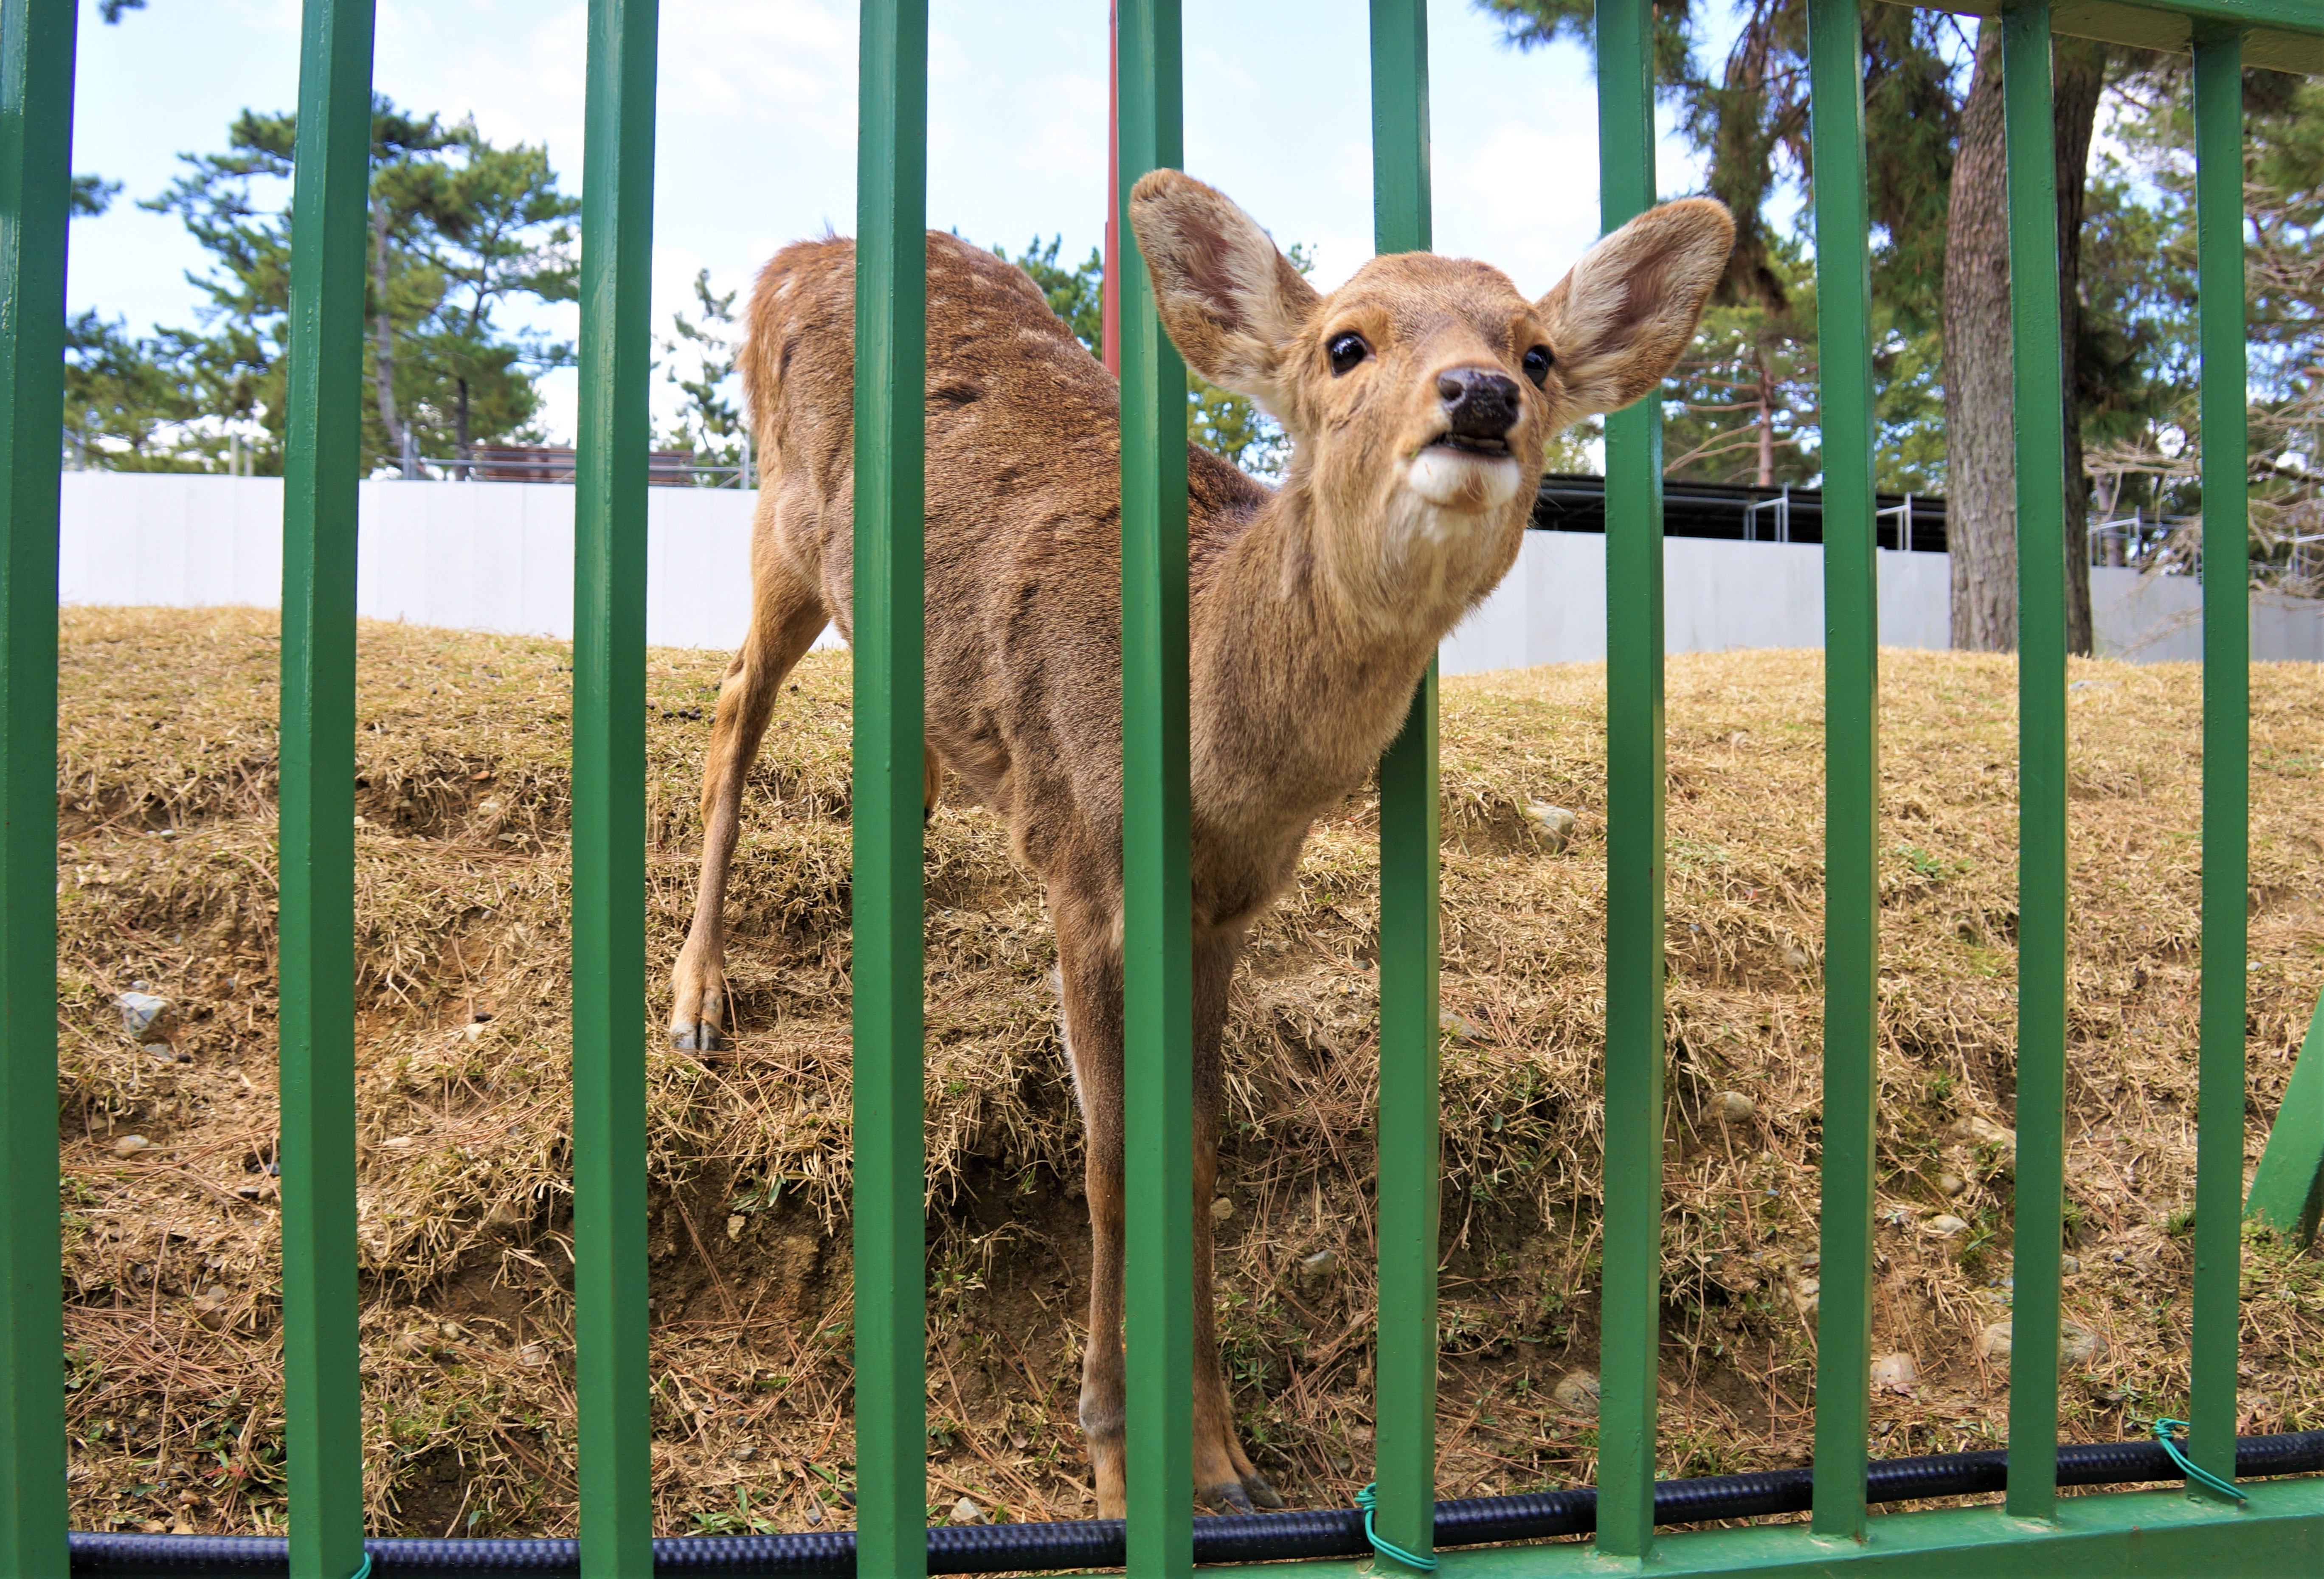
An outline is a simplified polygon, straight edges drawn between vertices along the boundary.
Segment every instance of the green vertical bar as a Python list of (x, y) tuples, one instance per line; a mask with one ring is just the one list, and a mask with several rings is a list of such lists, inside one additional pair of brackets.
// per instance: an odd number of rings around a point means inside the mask
[(1184, 1574), (1192, 1567), (1192, 1138), (1186, 477), (1185, 368), (1164, 333), (1126, 207), (1137, 179), (1150, 170), (1181, 165), (1182, 28), (1178, 0), (1123, 0), (1119, 9), (1120, 191), (1124, 208), (1116, 217), (1125, 253), (1121, 299), (1121, 495), (1125, 959), (1126, 1376), (1129, 1572), (1143, 1579)]
[(1869, 220), (1867, 197), (1860, 0), (1811, 0), (1808, 7), (1822, 434), (1826, 767), (1824, 987), (1820, 1295), (1817, 1326), (1813, 1528), (1822, 1535), (1858, 1540), (1865, 1535), (1874, 1187), (1878, 935), (1877, 815), (1878, 798), (1877, 573), (1869, 315)]
[(644, 674), (651, 236), (658, 0), (591, 0), (587, 15), (575, 560), (572, 932), (576, 1332), (581, 1562), (589, 1579), (641, 1579), (652, 1570), (646, 1226), (644, 932)]
[[(1609, 828), (1603, 1275), (1597, 1546), (1606, 1554), (1643, 1559), (1652, 1546), (1656, 1426), (1664, 1102), (1664, 601), (1660, 407), (1654, 395), (1606, 418)], [(1599, 0), (1595, 14), (1602, 228), (1609, 233), (1651, 207), (1655, 199), (1651, 0)]]
[[(1421, 680), (1404, 726), (1380, 764), (1379, 1071), (1377, 1180), (1379, 1273), (1375, 1422), (1376, 1528), (1389, 1543), (1424, 1557), (1433, 1549), (1439, 1246), (1439, 813), (1436, 666), (1432, 660)], [(1428, 250), (1432, 243), (1425, 0), (1370, 0), (1375, 248), (1381, 254)]]
[(6, 500), (8, 537), (0, 570), (0, 1573), (62, 1575), (67, 1565), (58, 1143), (55, 892), (56, 872), (57, 553), (69, 141), (78, 0), (12, 0), (0, 9), (0, 496)]
[(364, 1562), (355, 1161), (353, 881), (356, 535), (374, 11), (373, 0), (307, 0), (304, 15), (293, 200), (284, 499), (280, 799), (280, 1081), (284, 1362), (292, 1579), (344, 1579)]
[(2255, 1172), (2244, 1208), (2245, 1216), (2283, 1235), (2315, 1234), (2320, 1191), (2324, 1191), (2324, 998), (2319, 998)]
[(926, 0), (866, 0), (861, 10), (854, 428), (853, 880), (853, 1169), (858, 1573), (916, 1579), (927, 1573), (923, 1055), (923, 776), (925, 199), (927, 18)]
[(2019, 591), (2020, 836), (2016, 1134), (2007, 1508), (2016, 1517), (2050, 1519), (2055, 1503), (2067, 965), (2066, 597), (2063, 491), (2065, 486), (2057, 223), (2052, 123), (2051, 8), (2047, 0), (2031, 0), (2003, 17)]
[[(2204, 614), (2201, 957), (2197, 1180), (2190, 1421), (2190, 1456), (2223, 1481), (2235, 1479), (2246, 1069), (2249, 710), (2246, 375), (2241, 37), (2230, 32), (2196, 41), (2195, 66)], [(2190, 1485), (2193, 1494), (2216, 1499), (2218, 1492)]]

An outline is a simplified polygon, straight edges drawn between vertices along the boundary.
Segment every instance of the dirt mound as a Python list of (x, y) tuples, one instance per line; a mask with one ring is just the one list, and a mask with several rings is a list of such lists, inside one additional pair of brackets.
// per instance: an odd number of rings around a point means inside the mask
[[(248, 611), (67, 610), (64, 624), (60, 964), (74, 1516), (77, 1528), (252, 1529), (283, 1519), (273, 1152), (273, 617)], [(362, 631), (357, 845), (365, 1411), (373, 1527), (383, 1533), (534, 1534), (570, 1529), (574, 1510), (565, 947), (569, 672), (563, 645), (370, 624)], [(657, 1478), (668, 1531), (807, 1529), (849, 1519), (846, 667), (843, 655), (815, 654), (792, 680), (751, 785), (731, 915), (739, 1047), (707, 1066), (664, 1051), (650, 1025)], [(1445, 684), (1443, 1495), (1461, 1496), (1588, 1479), (1595, 1348), (1604, 885), (1603, 668), (1584, 665)], [(1715, 1473), (1803, 1460), (1813, 1372), (1821, 790), (1817, 654), (1674, 657), (1670, 669), (1669, 1125), (1663, 1473)], [(2006, 659), (1893, 652), (1885, 657), (1883, 1109), (1877, 1346), (1891, 1354), (1876, 1410), (1883, 1455), (1992, 1444), (2006, 1417), (2006, 1378), (1979, 1339), (2007, 1315), (2015, 835), (2014, 668)], [(1000, 1518), (1076, 1517), (1087, 1503), (1074, 1408), (1086, 1264), (1075, 1117), (1058, 1050), (1041, 903), (988, 814), (953, 803), (935, 818), (927, 852), (931, 1519), (965, 1496)], [(2199, 674), (2185, 667), (2077, 664), (2073, 696), (2074, 943), (2066, 1435), (2109, 1440), (2183, 1404), (2193, 1147)], [(1231, 1030), (1231, 1118), (1221, 1195), (1222, 1330), (1246, 1442), (1296, 1503), (1342, 1503), (1369, 1475), (1376, 807), (1359, 796), (1318, 829), (1296, 888), (1258, 932)], [(2324, 756), (2324, 671), (2255, 668), (2251, 1154), (2255, 1155), (2324, 977), (2313, 798)], [(650, 978), (657, 993), (690, 910), (697, 777), (722, 658), (658, 650), (650, 666)], [(2324, 1261), (2255, 1239), (2246, 1258), (2246, 1431), (2324, 1426), (2324, 1380), (2294, 1356), (2324, 1342)], [(129, 990), (165, 997), (167, 1043), (140, 1046), (115, 1002)]]

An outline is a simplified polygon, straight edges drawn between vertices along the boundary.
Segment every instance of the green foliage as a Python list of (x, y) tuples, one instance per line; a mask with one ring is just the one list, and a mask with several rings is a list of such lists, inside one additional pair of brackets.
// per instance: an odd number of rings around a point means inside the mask
[[(739, 291), (714, 292), (707, 268), (700, 269), (693, 283), (696, 310), (691, 317), (683, 309), (672, 315), (672, 334), (659, 342), (665, 379), (685, 396), (679, 413), (659, 442), (664, 447), (687, 451), (708, 464), (733, 465), (742, 464), (746, 454), (744, 417), (729, 395), (739, 356), (740, 337), (733, 306)], [(694, 376), (686, 377), (689, 359)]]
[(1021, 269), (1042, 291), (1051, 308), (1094, 357), (1102, 354), (1103, 257), (1100, 250), (1093, 247), (1088, 258), (1076, 268), (1068, 269), (1057, 262), (1063, 238), (1061, 233), (1044, 243), (1037, 234), (1023, 252), (1012, 258), (1004, 248), (994, 247), (994, 254)]
[[(2118, 86), (2112, 142), (2101, 154), (2092, 197), (2085, 297), (2103, 303), (2118, 337), (2083, 347), (2076, 370), (2086, 391), (2100, 387), (2110, 394), (2088, 427), (2100, 495), (2115, 513), (2193, 519), (2201, 508), (2192, 130), (2188, 68), (2173, 58)], [(2305, 592), (2324, 591), (2324, 557), (2312, 539), (2324, 533), (2324, 82), (2253, 70), (2244, 83), (2252, 555), (2256, 572)], [(2164, 546), (2164, 559), (2192, 558), (2194, 542), (2188, 533)]]
[[(500, 321), (510, 303), (572, 301), (576, 294), (576, 200), (560, 192), (542, 148), (492, 145), (472, 125), (401, 111), (383, 96), (374, 103), (366, 305), (364, 451), (374, 464), (396, 461), (408, 428), (422, 454), (466, 453), (475, 443), (531, 436), (538, 372), (570, 360), (570, 347)], [(209, 258), (198, 325), (137, 340), (91, 314), (76, 322), (68, 369), (68, 426), (88, 465), (214, 470), (229, 452), (228, 433), (247, 439), (254, 471), (279, 472), (282, 440), (295, 116), (244, 112), (230, 127), (224, 152), (181, 156), (182, 174), (143, 208), (177, 216)], [(97, 206), (109, 194), (91, 177), (84, 204)]]

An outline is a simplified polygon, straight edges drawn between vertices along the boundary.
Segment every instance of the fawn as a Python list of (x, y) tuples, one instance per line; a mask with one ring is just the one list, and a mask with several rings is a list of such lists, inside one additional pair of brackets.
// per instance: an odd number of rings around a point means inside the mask
[[(1189, 446), (1194, 1123), (1194, 1484), (1209, 1506), (1236, 1511), (1283, 1504), (1236, 1440), (1213, 1327), (1211, 1214), (1221, 1116), (1220, 1046), (1231, 978), (1248, 930), (1290, 880), (1312, 821), (1361, 784), (1397, 730), (1436, 644), (1516, 562), (1549, 436), (1582, 417), (1621, 407), (1653, 390), (1689, 341), (1733, 244), (1728, 211), (1705, 198), (1662, 205), (1602, 239), (1538, 302), (1487, 264), (1422, 253), (1376, 257), (1327, 298), (1312, 289), (1250, 217), (1217, 190), (1175, 170), (1156, 170), (1133, 188), (1131, 223), (1169, 335), (1192, 369), (1274, 414), (1294, 446), (1284, 483), (1271, 490), (1202, 448)], [(1084, 1124), (1093, 1253), (1081, 1409), (1101, 1517), (1124, 1514), (1121, 798), (1118, 389), (1019, 270), (954, 237), (931, 232), (927, 251), (926, 685), (928, 806), (945, 767), (1007, 826), (1013, 855), (1043, 880), (1057, 946), (1065, 1043)], [(673, 1042), (689, 1050), (723, 1048), (731, 1027), (721, 913), (745, 779), (783, 679), (830, 620), (850, 630), (853, 287), (852, 243), (832, 237), (788, 246), (760, 274), (750, 306), (742, 372), (761, 457), (749, 635), (724, 675), (705, 773), (703, 870), (691, 929), (674, 969)]]

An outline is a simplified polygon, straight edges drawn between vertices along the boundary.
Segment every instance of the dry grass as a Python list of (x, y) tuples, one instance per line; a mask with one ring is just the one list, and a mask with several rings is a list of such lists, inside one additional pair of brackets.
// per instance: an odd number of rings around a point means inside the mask
[[(60, 983), (75, 1523), (81, 1528), (250, 1529), (282, 1519), (272, 1151), (274, 634), (267, 614), (74, 610), (65, 616)], [(564, 941), (567, 675), (560, 645), (368, 624), (362, 634), (358, 858), (363, 1327), (372, 1519), (382, 1532), (528, 1534), (570, 1529), (573, 1504)], [(816, 654), (796, 676), (752, 784), (733, 919), (740, 1048), (707, 1068), (650, 1046), (657, 1484), (665, 1529), (800, 1529), (848, 1516), (845, 662)], [(1577, 666), (1448, 682), (1444, 712), (1445, 1241), (1442, 1490), (1453, 1497), (1588, 1478), (1593, 1428), (1551, 1397), (1562, 1376), (1594, 1366), (1604, 883), (1603, 669)], [(1819, 661), (1808, 653), (1674, 658), (1670, 668), (1670, 1092), (1663, 1472), (1696, 1474), (1802, 1461), (1810, 1439), (1821, 917)], [(1994, 1440), (2006, 1410), (2005, 1376), (1976, 1356), (1978, 1332), (2006, 1315), (2008, 1154), (1961, 1127), (2010, 1119), (2015, 811), (2013, 666), (1987, 657), (1895, 653), (1886, 658), (1879, 1346), (1915, 1356), (1918, 1383), (1880, 1395), (1877, 1452), (1893, 1455)], [(1041, 906), (988, 815), (953, 805), (929, 830), (932, 1516), (964, 1495), (1019, 1519), (1086, 1512), (1074, 1402), (1086, 1264), (1074, 1117), (1056, 1042)], [(2192, 1152), (2198, 675), (2090, 663), (2073, 673), (2074, 971), (2069, 1317), (2099, 1343), (2066, 1388), (2066, 1434), (2107, 1439), (2183, 1402)], [(1235, 1008), (1222, 1264), (1227, 1357), (1253, 1452), (1297, 1503), (1340, 1503), (1368, 1476), (1374, 808), (1359, 800), (1317, 831), (1297, 888), (1259, 931)], [(2324, 978), (2314, 794), (2324, 767), (2324, 671), (2255, 669), (2251, 1142), (2255, 1152)], [(720, 659), (658, 651), (650, 673), (650, 966), (657, 988), (691, 904), (693, 801)], [(2247, 1260), (2246, 1431), (2322, 1426), (2324, 1262), (2255, 1239)], [(110, 1001), (141, 980), (178, 1007), (173, 1048), (134, 1047)], [(1541, 800), (1580, 814), (1571, 846), (1550, 849), (1523, 811)], [(1717, 1117), (1726, 1092), (1751, 1097), (1748, 1117)], [(1941, 1211), (1969, 1226), (1948, 1239), (1924, 1226)]]

